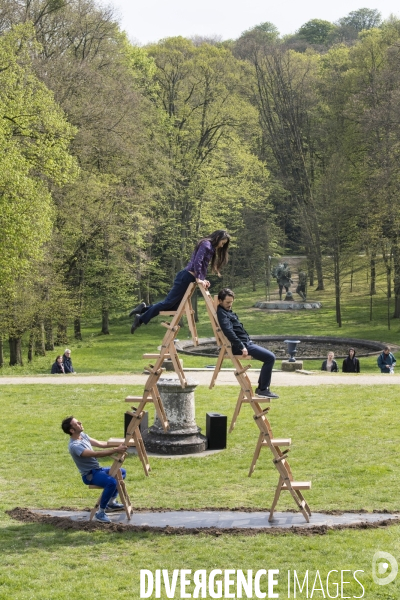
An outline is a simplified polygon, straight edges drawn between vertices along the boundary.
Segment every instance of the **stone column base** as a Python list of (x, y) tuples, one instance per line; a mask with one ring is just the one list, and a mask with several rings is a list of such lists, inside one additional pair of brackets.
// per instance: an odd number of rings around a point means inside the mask
[(292, 372), (303, 369), (303, 361), (296, 360), (296, 362), (289, 362), (289, 360), (283, 360), (281, 363), (281, 370), (287, 372)]

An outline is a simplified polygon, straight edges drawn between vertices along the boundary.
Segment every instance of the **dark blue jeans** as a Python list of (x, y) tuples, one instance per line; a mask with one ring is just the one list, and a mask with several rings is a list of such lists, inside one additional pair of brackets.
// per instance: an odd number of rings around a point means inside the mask
[[(115, 478), (108, 475), (110, 467), (104, 467), (106, 468), (93, 469), (90, 474), (82, 476), (83, 482), (87, 485), (95, 485), (104, 489), (100, 502), (100, 508), (105, 509), (107, 505), (111, 500), (115, 499), (118, 493), (117, 486), (117, 481)], [(126, 469), (120, 468), (123, 479), (126, 477)]]
[(175, 310), (177, 309), (190, 283), (192, 283), (196, 281), (195, 277), (188, 271), (184, 269), (177, 274), (172, 288), (164, 300), (155, 304), (151, 305), (141, 314), (140, 319), (141, 322), (146, 324), (153, 318), (158, 315), (160, 311)]
[(257, 360), (259, 360), (264, 363), (261, 370), (258, 382), (258, 387), (260, 390), (264, 390), (270, 387), (272, 371), (275, 360), (275, 356), (272, 352), (265, 348), (257, 345), (251, 341), (245, 345), (249, 354)]

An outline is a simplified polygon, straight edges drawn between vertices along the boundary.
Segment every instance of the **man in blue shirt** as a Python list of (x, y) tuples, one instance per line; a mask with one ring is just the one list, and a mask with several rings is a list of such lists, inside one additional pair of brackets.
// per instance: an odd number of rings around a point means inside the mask
[[(115, 501), (118, 493), (117, 486), (117, 480), (113, 477), (109, 476), (110, 467), (101, 467), (96, 457), (105, 457), (110, 456), (115, 453), (120, 454), (125, 453), (128, 447), (122, 444), (116, 448), (108, 448), (106, 442), (101, 441), (91, 438), (85, 433), (82, 423), (72, 416), (63, 420), (61, 426), (64, 432), (70, 436), (70, 440), (68, 446), (69, 451), (82, 477), (83, 482), (87, 485), (95, 485), (104, 489), (103, 493), (101, 497), (99, 510), (95, 513), (95, 518), (99, 521), (107, 523), (111, 522), (105, 511), (106, 509), (110, 511), (123, 509), (124, 505)], [(107, 448), (101, 451), (94, 451), (92, 447)], [(125, 480), (126, 470), (121, 468), (121, 474)]]

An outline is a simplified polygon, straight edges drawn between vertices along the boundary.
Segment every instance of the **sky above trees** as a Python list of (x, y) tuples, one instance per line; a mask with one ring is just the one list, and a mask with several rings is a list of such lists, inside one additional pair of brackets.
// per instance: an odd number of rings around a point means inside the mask
[(111, 0), (111, 4), (119, 10), (122, 28), (126, 31), (131, 39), (144, 44), (167, 37), (180, 35), (190, 37), (195, 35), (208, 36), (219, 36), (223, 39), (237, 39), (243, 31), (265, 21), (272, 22), (282, 35), (293, 33), (299, 29), (303, 24), (312, 19), (321, 19), (334, 22), (352, 11), (362, 8), (378, 9), (385, 20), (391, 13), (400, 16), (400, 6), (396, 0), (337, 0), (333, 3), (310, 0), (287, 0), (269, 3), (258, 0), (204, 0), (200, 2), (188, 2), (188, 0), (148, 0), (144, 2), (137, 0)]

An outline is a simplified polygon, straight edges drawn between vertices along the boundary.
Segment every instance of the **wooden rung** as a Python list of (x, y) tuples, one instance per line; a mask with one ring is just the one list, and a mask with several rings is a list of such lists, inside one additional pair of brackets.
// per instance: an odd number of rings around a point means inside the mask
[[(141, 396), (128, 396), (125, 398), (125, 402), (139, 402), (143, 400), (143, 397)], [(151, 401), (151, 400), (152, 399), (148, 400)]]
[[(123, 438), (109, 438), (107, 441), (107, 447), (117, 447), (122, 444), (125, 444), (125, 439)], [(131, 438), (129, 441), (128, 446), (135, 446), (135, 441)]]
[(89, 489), (105, 489), (100, 487), (99, 486), (93, 485), (92, 485), (88, 485)]
[[(291, 488), (295, 490), (307, 490), (311, 489), (311, 482), (291, 482)], [(289, 489), (287, 485), (285, 484), (284, 483), (281, 489), (283, 490), (287, 490)]]
[(266, 416), (268, 413), (271, 407), (268, 407), (265, 409), (260, 413), (253, 415), (253, 419), (256, 421), (261, 418)]
[(291, 444), (291, 438), (283, 439), (274, 439), (276, 438), (270, 440), (273, 446), (290, 446)]
[(251, 368), (251, 365), (247, 365), (247, 366), (240, 370), (237, 370), (235, 373), (236, 377), (238, 375), (240, 375), (244, 373), (249, 369)]
[(174, 332), (178, 330), (179, 330), (179, 326), (171, 326), (171, 324), (166, 322), (162, 322), (161, 325), (170, 330)]
[(160, 311), (159, 314), (162, 315), (172, 316), (178, 313), (176, 312), (178, 311)]
[[(156, 354), (157, 353), (147, 353), (142, 355), (142, 358), (145, 359), (159, 358), (161, 356), (160, 353)], [(170, 358), (170, 354), (168, 353), (167, 353), (162, 356), (165, 358)]]

